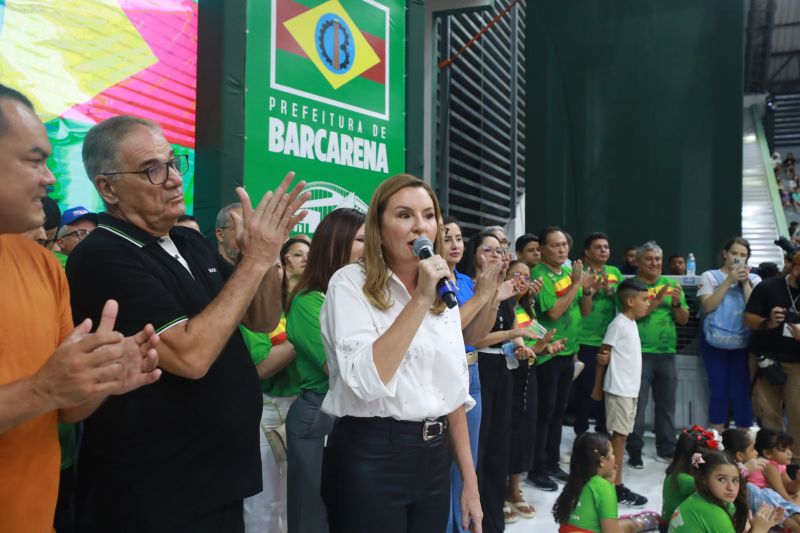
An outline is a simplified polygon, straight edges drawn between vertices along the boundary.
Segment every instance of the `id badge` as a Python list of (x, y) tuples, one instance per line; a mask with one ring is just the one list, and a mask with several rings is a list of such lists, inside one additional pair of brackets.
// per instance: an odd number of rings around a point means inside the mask
[(783, 336), (794, 340), (794, 336), (792, 334), (791, 328), (789, 324), (788, 323), (784, 323), (783, 330)]

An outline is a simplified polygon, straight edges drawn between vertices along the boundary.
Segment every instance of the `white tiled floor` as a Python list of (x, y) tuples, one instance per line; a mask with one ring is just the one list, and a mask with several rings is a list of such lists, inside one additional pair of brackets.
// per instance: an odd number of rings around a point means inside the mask
[[(634, 514), (645, 510), (649, 510), (661, 513), (661, 491), (667, 465), (655, 460), (655, 452), (654, 439), (652, 435), (645, 435), (644, 468), (640, 470), (633, 469), (625, 465), (623, 473), (623, 483), (632, 490), (648, 498), (648, 502), (643, 508), (631, 508), (620, 506), (620, 514)], [(563, 485), (559, 485), (559, 491), (551, 492), (544, 492), (523, 483), (523, 491), (525, 499), (535, 507), (537, 511), (536, 517), (532, 519), (521, 519), (517, 523), (506, 526), (506, 533), (523, 533), (530, 532), (543, 533), (558, 532), (558, 527), (554, 521), (551, 513), (552, 507)], [(564, 427), (562, 441), (562, 454), (570, 452), (574, 438), (574, 434), (571, 427)], [(568, 471), (568, 465), (561, 466)]]

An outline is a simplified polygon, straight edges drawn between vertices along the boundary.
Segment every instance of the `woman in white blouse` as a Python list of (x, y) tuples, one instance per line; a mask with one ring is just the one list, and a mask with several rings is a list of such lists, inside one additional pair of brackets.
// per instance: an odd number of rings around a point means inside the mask
[(413, 176), (401, 174), (384, 181), (376, 190), (366, 216), (364, 262), (343, 267), (331, 279), (321, 315), (321, 326), (330, 374), (330, 388), (321, 409), (339, 418), (328, 440), (323, 463), (322, 495), (326, 505), (331, 533), (379, 531), (393, 533), (444, 531), (448, 520), (451, 450), (464, 482), (461, 496), (462, 522), (480, 532), (482, 516), (476, 478), (470, 452), (465, 413), (475, 403), (468, 393), (468, 376), (463, 342), (472, 340), (469, 326), (462, 336), (458, 307), (448, 309), (437, 296), (436, 283), (450, 272), (444, 259), (438, 255), (421, 261), (411, 251), (414, 240), (423, 236), (434, 242), (436, 250), (442, 250), (439, 206), (431, 187)]

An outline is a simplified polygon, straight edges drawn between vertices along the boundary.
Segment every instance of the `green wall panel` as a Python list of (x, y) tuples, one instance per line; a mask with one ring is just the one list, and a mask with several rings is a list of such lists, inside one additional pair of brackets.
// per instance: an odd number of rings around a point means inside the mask
[(534, 232), (549, 224), (563, 225), (579, 242), (590, 231), (605, 231), (611, 236), (613, 260), (617, 260), (625, 246), (655, 239), (663, 246), (665, 255), (675, 251), (696, 253), (699, 270), (710, 267), (721, 242), (741, 231), (741, 173), (743, 46), (743, 3), (726, 0), (627, 1), (621, 0), (556, 2), (529, 0), (527, 46), (527, 230)]

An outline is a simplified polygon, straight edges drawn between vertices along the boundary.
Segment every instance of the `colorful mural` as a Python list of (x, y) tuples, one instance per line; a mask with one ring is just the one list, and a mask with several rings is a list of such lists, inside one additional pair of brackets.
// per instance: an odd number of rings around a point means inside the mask
[(190, 170), (183, 178), (188, 213), (193, 212), (194, 176), (198, 3), (191, 0), (0, 0), (0, 82), (20, 90), (31, 98), (47, 128), (53, 147), (53, 154), (48, 163), (58, 179), (51, 196), (59, 200), (62, 210), (79, 204), (96, 211), (101, 209), (100, 200), (86, 176), (81, 159), (82, 140), (91, 126), (111, 116), (129, 114), (154, 120), (160, 124), (168, 141), (174, 146), (176, 154), (189, 154)]

